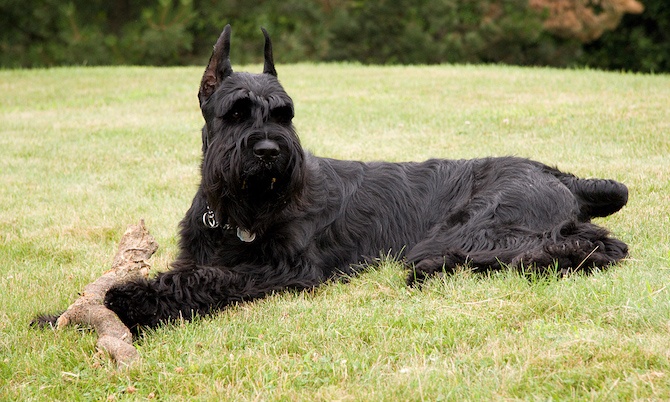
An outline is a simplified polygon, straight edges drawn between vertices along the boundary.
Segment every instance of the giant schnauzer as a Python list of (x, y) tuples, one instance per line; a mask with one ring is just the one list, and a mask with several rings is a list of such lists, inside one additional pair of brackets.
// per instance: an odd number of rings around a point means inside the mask
[(105, 303), (129, 328), (152, 327), (166, 321), (211, 313), (234, 303), (255, 299), (280, 290), (312, 288), (334, 278), (353, 275), (371, 259), (392, 249), (407, 267), (409, 284), (419, 283), (430, 276), (464, 266), (477, 270), (492, 270), (510, 267), (531, 267), (538, 270), (576, 271), (607, 267), (627, 257), (627, 244), (610, 236), (607, 230), (590, 222), (591, 218), (610, 215), (626, 205), (628, 194), (626, 186), (613, 180), (582, 179), (529, 159), (506, 157), (460, 160), (434, 159), (419, 163), (358, 162), (317, 157), (303, 150), (293, 125), (294, 109), (292, 100), (277, 80), (270, 39), (265, 29), (264, 68), (261, 74), (233, 72), (229, 58), (231, 28), (227, 25), (216, 43), (197, 94), (203, 116), (201, 182), (191, 206), (180, 225), (180, 252), (171, 269), (152, 278), (119, 285), (107, 292)]

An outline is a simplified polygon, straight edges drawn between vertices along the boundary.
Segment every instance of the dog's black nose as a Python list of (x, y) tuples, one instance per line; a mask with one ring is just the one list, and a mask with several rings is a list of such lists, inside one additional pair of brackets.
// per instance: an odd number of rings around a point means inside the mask
[(275, 159), (279, 156), (280, 150), (279, 145), (274, 140), (265, 139), (260, 141), (254, 145), (253, 150), (254, 154), (259, 158), (269, 161)]

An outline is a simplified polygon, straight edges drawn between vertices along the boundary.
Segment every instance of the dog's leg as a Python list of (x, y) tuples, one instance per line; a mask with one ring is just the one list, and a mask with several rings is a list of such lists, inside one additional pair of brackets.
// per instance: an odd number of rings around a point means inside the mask
[(514, 266), (556, 267), (562, 273), (577, 271), (588, 272), (595, 268), (606, 268), (625, 258), (628, 254), (628, 246), (623, 242), (610, 236), (606, 230), (591, 223), (585, 222), (568, 222), (555, 229), (553, 233), (543, 239), (542, 243), (534, 249), (518, 255), (510, 264)]
[[(234, 270), (226, 268), (196, 266), (190, 263), (183, 264), (178, 261), (173, 264), (173, 270), (158, 274), (154, 279), (130, 282), (114, 287), (107, 292), (105, 299), (105, 305), (116, 313), (128, 327), (135, 331), (140, 327), (154, 327), (163, 322), (182, 319), (189, 320), (198, 315), (202, 316), (222, 309), (231, 304), (247, 301), (263, 297), (273, 292), (283, 290), (312, 288), (323, 282), (323, 279), (309, 273), (315, 271), (293, 266), (278, 267), (236, 266)], [(279, 271), (283, 271), (286, 275), (275, 275)]]
[(452, 272), (456, 267), (465, 263), (465, 259), (459, 255), (455, 254), (447, 256), (438, 256), (422, 258), (418, 261), (408, 263), (408, 274), (406, 280), (407, 286), (413, 286), (422, 284), (427, 279), (442, 273), (447, 273)]
[[(429, 231), (429, 235), (409, 250), (406, 256), (406, 262), (409, 271), (406, 281), (409, 286), (422, 283), (426, 279), (437, 274), (446, 273), (452, 273), (458, 266), (466, 266), (476, 271), (495, 269), (500, 269), (505, 261), (510, 261), (517, 254), (504, 247), (505, 237), (509, 238), (513, 235), (507, 232), (506, 236), (496, 233), (490, 233), (487, 226), (478, 227), (467, 223), (451, 219), (445, 224), (436, 225)], [(528, 240), (524, 237), (524, 242)]]
[(506, 267), (519, 269), (530, 267), (541, 272), (546, 272), (550, 269), (558, 269), (560, 273), (579, 271), (588, 272), (595, 268), (606, 268), (628, 256), (628, 246), (623, 242), (610, 236), (607, 230), (588, 222), (574, 222), (570, 221), (556, 227), (552, 232), (533, 236), (526, 233), (515, 236), (510, 236), (506, 239), (499, 238), (500, 245), (484, 250), (472, 250), (468, 252), (440, 251), (440, 242), (445, 238), (436, 237), (422, 241), (408, 253), (407, 259), (410, 270), (407, 280), (408, 285), (419, 283), (436, 274), (452, 272), (457, 265), (464, 265), (476, 271), (494, 270)]
[(491, 270), (499, 270), (508, 264), (506, 262), (512, 261), (518, 251), (500, 249), (489, 252), (476, 252), (468, 254), (461, 252), (446, 252), (445, 255), (429, 257), (424, 257), (419, 260), (407, 264), (409, 272), (406, 281), (408, 286), (420, 285), (428, 278), (442, 274), (448, 274), (452, 273), (459, 267), (466, 267), (476, 272)]
[(276, 289), (286, 286), (266, 282), (261, 278), (249, 277), (227, 269), (189, 265), (187, 266), (178, 266), (149, 280), (140, 280), (119, 285), (109, 290), (105, 298), (105, 305), (116, 313), (127, 326), (135, 331), (140, 327), (154, 327), (163, 322), (181, 319), (189, 320), (198, 315), (205, 315), (223, 308), (233, 303), (259, 298)]
[(140, 327), (154, 327), (162, 322), (180, 319), (190, 320), (194, 315), (202, 315), (229, 304), (236, 299), (234, 289), (238, 287), (239, 278), (227, 271), (209, 267), (193, 267), (182, 267), (158, 274), (155, 278), (147, 280), (138, 280), (118, 285), (110, 289), (105, 296), (105, 305), (116, 313), (119, 317), (129, 328), (136, 330)]

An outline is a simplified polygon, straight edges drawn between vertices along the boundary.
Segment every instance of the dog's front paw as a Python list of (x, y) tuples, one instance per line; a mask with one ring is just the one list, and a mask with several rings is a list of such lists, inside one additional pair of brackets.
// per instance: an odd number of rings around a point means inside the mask
[(137, 281), (117, 285), (108, 290), (105, 296), (104, 303), (107, 308), (115, 312), (119, 318), (126, 326), (132, 330), (137, 330), (137, 328), (142, 326), (153, 327), (158, 323), (158, 306), (156, 292), (152, 289), (151, 284), (147, 281)]

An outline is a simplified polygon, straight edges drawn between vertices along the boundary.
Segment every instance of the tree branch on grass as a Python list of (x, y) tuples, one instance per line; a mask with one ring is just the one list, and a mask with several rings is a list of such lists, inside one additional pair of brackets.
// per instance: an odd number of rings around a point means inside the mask
[(115, 313), (104, 306), (104, 298), (107, 291), (116, 284), (127, 282), (139, 277), (147, 277), (151, 266), (146, 262), (160, 246), (146, 228), (143, 220), (137, 225), (129, 225), (121, 240), (112, 264), (112, 268), (96, 280), (85, 287), (83, 292), (80, 296), (57, 320), (57, 328), (60, 329), (68, 325), (81, 324), (91, 325), (99, 335), (97, 346), (108, 352), (119, 365), (128, 365), (138, 359), (139, 355), (132, 343), (132, 335), (129, 329), (123, 324)]

